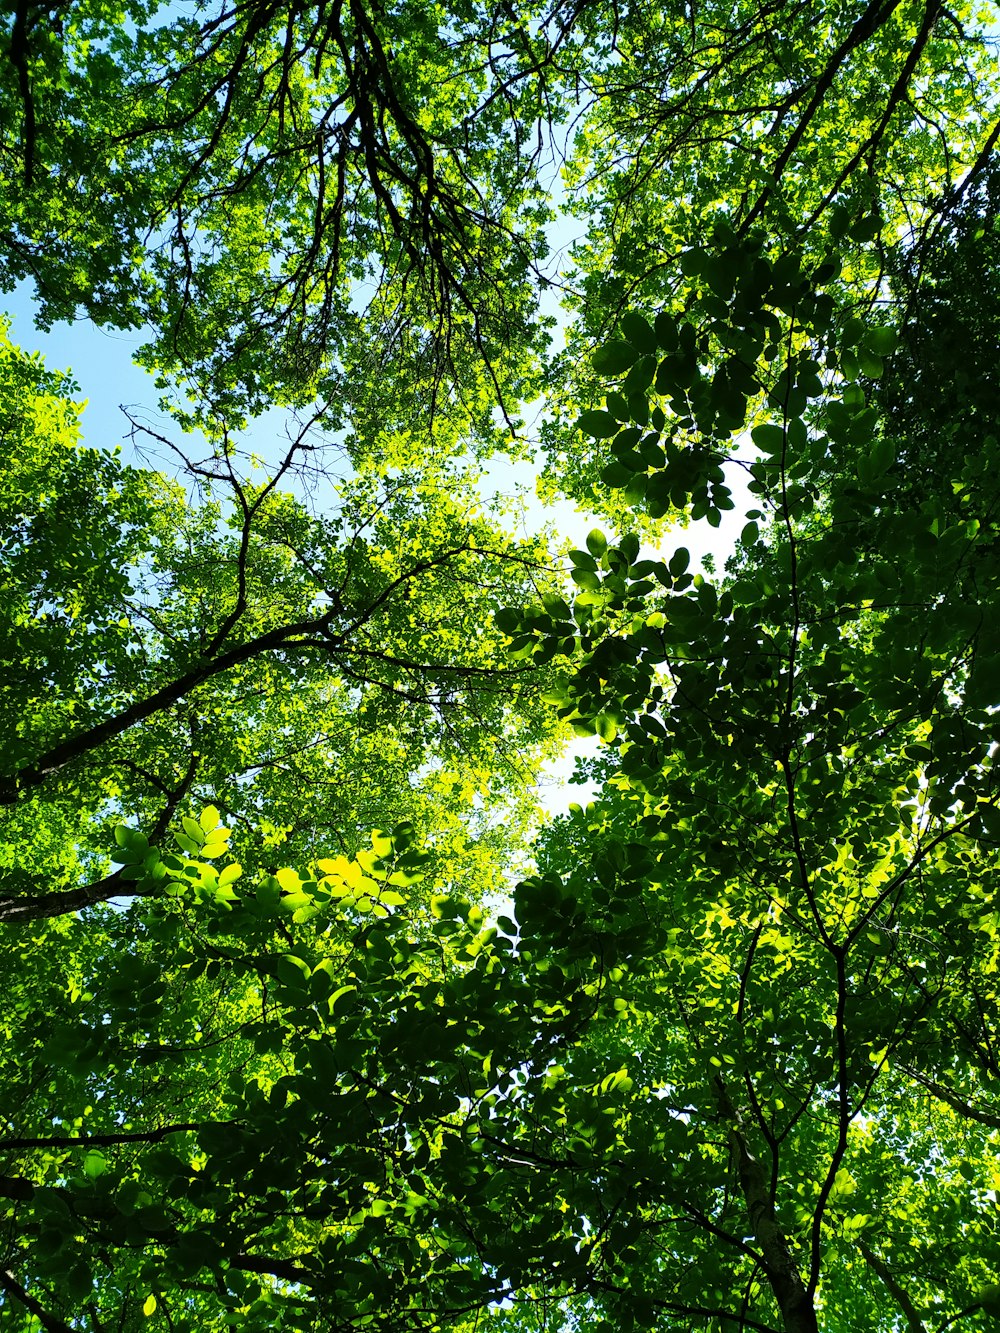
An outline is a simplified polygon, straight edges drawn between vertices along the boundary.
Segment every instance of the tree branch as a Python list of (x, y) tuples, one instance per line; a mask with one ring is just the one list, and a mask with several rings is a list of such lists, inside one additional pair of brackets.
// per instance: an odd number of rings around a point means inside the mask
[(876, 1273), (895, 1300), (905, 1316), (910, 1333), (926, 1333), (925, 1326), (916, 1308), (883, 1260), (876, 1255), (862, 1239), (858, 1239), (857, 1244), (859, 1251), (872, 1271)]
[(172, 1134), (197, 1131), (211, 1124), (225, 1127), (235, 1125), (235, 1121), (218, 1122), (195, 1122), (171, 1124), (152, 1130), (121, 1133), (98, 1134), (83, 1136), (64, 1136), (9, 1138), (0, 1139), (0, 1150), (23, 1150), (37, 1148), (67, 1148), (95, 1146), (100, 1147), (131, 1143), (157, 1143)]
[(0, 1270), (0, 1288), (11, 1295), (33, 1315), (38, 1319), (45, 1333), (75, 1333), (72, 1327), (59, 1318), (48, 1313), (17, 1281), (9, 1270)]

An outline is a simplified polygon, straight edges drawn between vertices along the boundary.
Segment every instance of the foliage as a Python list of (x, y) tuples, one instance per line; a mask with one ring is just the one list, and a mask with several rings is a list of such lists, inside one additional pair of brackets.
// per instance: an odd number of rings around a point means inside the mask
[[(639, 7), (372, 7), (14, 8), (0, 85), (4, 281), (33, 275), (47, 321), (85, 309), (97, 322), (153, 328), (143, 359), (175, 390), (183, 437), (134, 422), (135, 460), (83, 446), (72, 382), (0, 339), (3, 896), (0, 900), (0, 1328), (366, 1330), (902, 1330), (986, 1327), (997, 1319), (1000, 1074), (996, 1029), (1000, 524), (994, 373), (998, 294), (991, 45), (968, 8), (926, 4)], [(546, 328), (532, 320), (550, 202), (542, 185), (543, 141), (571, 113), (566, 209), (589, 223), (568, 282), (575, 318), (564, 355), (549, 359), (548, 481), (620, 522), (569, 553), (564, 578), (542, 540), (514, 540), (477, 495), (473, 457), (498, 444), (538, 380)], [(600, 795), (531, 835), (533, 774), (568, 732), (601, 738)], [(752, 498), (723, 576), (663, 539), (671, 526), (730, 522), (740, 474)], [(269, 469), (245, 452), (241, 421), (274, 401), (303, 411)]]
[(637, 8), (621, 15), (611, 53), (592, 75), (591, 99), (580, 122), (569, 177), (568, 206), (587, 223), (587, 234), (573, 251), (579, 274), (569, 301), (575, 314), (564, 353), (554, 362), (548, 385), (553, 418), (546, 431), (546, 485), (564, 489), (627, 527), (628, 511), (599, 481), (604, 451), (582, 447), (572, 430), (580, 402), (593, 402), (601, 380), (590, 372), (589, 353), (631, 309), (663, 309), (699, 328), (731, 290), (725, 259), (713, 274), (685, 272), (683, 259), (719, 221), (746, 242), (761, 234), (772, 262), (791, 249), (812, 268), (834, 248), (841, 256), (843, 285), (834, 295), (855, 314), (886, 295), (881, 281), (909, 246), (923, 254), (925, 241), (991, 159), (998, 132), (989, 89), (995, 86), (995, 50), (976, 23), (975, 7), (874, 0), (862, 7), (780, 2), (756, 5), (698, 4), (696, 14), (681, 6), (652, 13)]
[(952, 461), (991, 446), (986, 442), (996, 418), (995, 384), (990, 365), (998, 333), (997, 249), (996, 220), (998, 181), (994, 167), (968, 182), (957, 205), (937, 221), (926, 244), (900, 255), (892, 279), (897, 301), (907, 311), (900, 348), (873, 389), (907, 476), (902, 481), (916, 496), (936, 488), (948, 504), (948, 485), (938, 459)]
[(177, 484), (77, 443), (76, 411), (59, 379), (6, 343), (2, 362), (10, 385), (8, 507), (3, 516), (5, 685), (2, 733), (7, 895), (0, 908), (7, 920), (71, 909), (134, 891), (106, 871), (109, 831), (124, 810), (156, 841), (188, 802), (214, 800), (239, 827), (270, 830), (252, 855), (267, 865), (279, 844), (292, 856), (338, 847), (352, 853), (368, 829), (403, 819), (418, 820), (447, 858), (460, 851), (485, 890), (502, 875), (511, 846), (483, 800), (505, 801), (512, 832), (526, 815), (525, 790), (552, 729), (538, 700), (538, 673), (509, 665), (488, 620), (497, 597), (545, 583), (544, 553), (537, 543), (510, 544), (483, 513), (470, 486), (459, 477), (343, 482), (337, 511), (315, 514), (288, 490), (300, 457), (320, 466), (304, 431), (291, 441), (282, 466), (264, 483), (240, 475), (236, 453), (193, 470), (204, 496), (191, 502)]
[[(625, 1179), (640, 1179), (643, 1202), (622, 1221), (637, 1264), (608, 1263), (607, 1287), (628, 1304), (637, 1273), (656, 1274), (653, 1308), (762, 1327), (815, 1328), (822, 1313), (837, 1327), (936, 1327), (970, 1304), (995, 1270), (993, 1131), (998, 1124), (993, 1026), (996, 928), (991, 900), (997, 841), (995, 633), (989, 591), (996, 584), (995, 438), (978, 437), (976, 450), (936, 456), (932, 481), (895, 457), (895, 420), (865, 406), (857, 365), (876, 377), (898, 339), (883, 326), (831, 325), (815, 278), (790, 302), (776, 301), (752, 249), (721, 251), (735, 273), (734, 323), (741, 337), (763, 320), (780, 354), (767, 361), (748, 470), (757, 504), (722, 583), (691, 574), (683, 547), (667, 561), (641, 559), (638, 540), (608, 547), (599, 533), (574, 558), (580, 595), (563, 616), (508, 613), (519, 654), (567, 660), (560, 711), (580, 729), (595, 729), (617, 748), (618, 769), (598, 806), (577, 813), (549, 843), (547, 865), (565, 877), (590, 855), (593, 879), (579, 894), (577, 929), (603, 918), (618, 944), (638, 927), (620, 1003), (630, 1018), (609, 1054), (645, 1086), (626, 1112), (638, 1130), (615, 1145)], [(696, 467), (707, 478), (726, 461), (712, 428), (725, 399), (716, 380), (707, 396), (694, 359), (679, 372), (669, 349), (656, 370), (655, 400), (666, 448), (630, 454), (618, 443), (637, 429), (620, 425), (612, 444), (651, 510), (663, 485), (674, 503), (706, 508), (704, 485), (686, 481)], [(739, 281), (754, 276), (758, 308), (741, 308)], [(677, 339), (657, 318), (660, 348)], [(720, 262), (706, 250), (687, 267)]]
[[(100, 325), (153, 328), (143, 363), (178, 381), (193, 401), (180, 404), (184, 417), (208, 421), (262, 410), (271, 401), (308, 402), (318, 388), (369, 449), (367, 433), (406, 427), (414, 402), (448, 434), (457, 411), (463, 427), (494, 435), (488, 414), (499, 392), (513, 413), (528, 384), (539, 342), (530, 272), (545, 249), (540, 226), (547, 213), (531, 139), (538, 97), (558, 97), (532, 10), (508, 17), (464, 1), (445, 10), (419, 0), (404, 5), (229, 3), (196, 8), (102, 1), (78, 5), (53, 24), (42, 8), (26, 4), (7, 12), (8, 48), (0, 85), (5, 132), (0, 173), (7, 241), (0, 271), (5, 282), (34, 281), (46, 322), (83, 310)], [(368, 390), (373, 376), (406, 384), (410, 405), (389, 394), (373, 406)]]

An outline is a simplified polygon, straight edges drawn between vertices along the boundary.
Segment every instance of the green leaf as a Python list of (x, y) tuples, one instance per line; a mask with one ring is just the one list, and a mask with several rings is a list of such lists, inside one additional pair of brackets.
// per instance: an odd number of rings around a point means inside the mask
[(154, 1313), (157, 1307), (157, 1297), (153, 1294), (149, 1294), (143, 1304), (142, 1311), (144, 1316), (148, 1318)]
[(106, 1172), (108, 1168), (107, 1160), (102, 1152), (96, 1149), (91, 1149), (85, 1155), (83, 1161), (84, 1172), (89, 1179), (96, 1180)]
[(133, 852), (145, 853), (149, 845), (146, 836), (140, 831), (119, 825), (115, 827), (114, 832), (115, 839), (118, 845)]
[(751, 437), (753, 441), (762, 452), (770, 454), (780, 453), (784, 449), (786, 441), (786, 434), (783, 427), (774, 423), (763, 423), (751, 429)]
[(899, 339), (895, 330), (890, 327), (877, 326), (867, 330), (864, 335), (863, 346), (869, 353), (879, 358), (891, 355), (897, 348), (899, 344)]
[(629, 343), (644, 354), (651, 354), (657, 352), (658, 342), (657, 337), (653, 327), (643, 315), (637, 312), (628, 312), (622, 318), (621, 322), (623, 331)]
[(294, 988), (302, 988), (311, 974), (311, 969), (306, 961), (297, 955), (285, 954), (278, 958), (276, 968), (276, 974), (279, 980)]
[(688, 567), (690, 562), (690, 554), (686, 547), (678, 547), (672, 555), (668, 563), (668, 568), (672, 576), (678, 577), (684, 574)]
[(598, 529), (594, 529), (588, 535), (586, 539), (586, 544), (589, 551), (595, 558), (600, 559), (606, 552), (608, 544), (604, 534)]
[(646, 396), (656, 373), (657, 362), (654, 356), (649, 355), (643, 357), (634, 365), (621, 385), (621, 392), (628, 399), (630, 410), (634, 415), (636, 411), (648, 411)]
[(661, 311), (655, 316), (654, 327), (658, 346), (668, 353), (675, 351), (678, 345), (678, 334), (676, 321), (672, 315), (665, 311)]
[(881, 476), (890, 468), (895, 460), (896, 448), (895, 442), (890, 437), (881, 437), (875, 444), (869, 456), (872, 471), (875, 476)]
[(635, 562), (639, 554), (641, 544), (639, 538), (633, 533), (627, 533), (620, 538), (618, 549), (621, 553), (625, 561), (630, 565)]
[(116, 826), (114, 830), (115, 841), (123, 850), (112, 855), (113, 862), (120, 865), (134, 866), (143, 862), (149, 850), (149, 845), (146, 836), (140, 831), (123, 826)]
[(522, 616), (522, 612), (513, 608), (502, 608), (494, 613), (494, 623), (501, 632), (509, 636), (516, 634), (520, 628)]
[(629, 485), (635, 473), (621, 461), (616, 459), (604, 467), (600, 472), (601, 481), (610, 489), (623, 489)]
[(612, 441), (611, 446), (612, 451), (620, 458), (629, 453), (638, 442), (641, 437), (642, 431), (639, 426), (631, 426), (619, 431)]
[(182, 826), (187, 837), (190, 840), (198, 847), (203, 846), (206, 840), (206, 836), (200, 824), (191, 817), (186, 816), (182, 818)]
[(338, 1007), (342, 1010), (346, 1008), (350, 997), (357, 993), (357, 987), (351, 984), (347, 984), (336, 989), (328, 1000), (328, 1011), (331, 1016), (335, 1016)]
[(573, 581), (579, 588), (596, 591), (602, 587), (601, 580), (597, 574), (588, 570), (578, 568), (573, 571), (571, 576)]
[(618, 729), (616, 720), (613, 716), (606, 714), (599, 714), (594, 720), (594, 727), (600, 738), (606, 742), (610, 743), (616, 738)]
[[(595, 350), (591, 359), (594, 369), (601, 375), (616, 376), (625, 372), (639, 359), (640, 351), (632, 343), (621, 341), (610, 341)], [(585, 426), (579, 427), (591, 433)]]
[(577, 429), (597, 439), (610, 438), (618, 433), (621, 423), (609, 412), (598, 410), (589, 410), (581, 414), (577, 424)]
[(606, 394), (606, 404), (608, 412), (620, 423), (627, 423), (631, 418), (631, 407), (625, 395), (616, 391), (612, 391)]
[(558, 620), (569, 620), (573, 617), (571, 610), (564, 598), (553, 592), (544, 591), (541, 595), (542, 604), (549, 615)]
[(840, 354), (839, 363), (841, 372), (846, 379), (852, 382), (856, 380), (861, 372), (861, 358), (850, 349), (845, 349)]

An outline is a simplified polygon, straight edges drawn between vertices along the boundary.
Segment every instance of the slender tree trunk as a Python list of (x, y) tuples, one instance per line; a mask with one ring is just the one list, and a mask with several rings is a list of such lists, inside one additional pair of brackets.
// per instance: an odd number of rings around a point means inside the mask
[(740, 1114), (729, 1095), (725, 1081), (717, 1074), (714, 1079), (720, 1116), (728, 1125), (733, 1159), (752, 1230), (763, 1259), (765, 1275), (781, 1314), (785, 1333), (818, 1333), (818, 1324), (812, 1298), (802, 1278), (785, 1236), (776, 1218), (770, 1175), (750, 1151), (742, 1126)]
[[(201, 1121), (168, 1124), (157, 1128), (142, 1131), (71, 1136), (13, 1137), (0, 1139), (0, 1150), (9, 1151), (53, 1147), (57, 1148), (98, 1147), (135, 1143), (156, 1144), (171, 1135), (201, 1130), (208, 1125), (232, 1126), (236, 1121)], [(3, 1180), (18, 1182), (12, 1188), (24, 1189), (20, 1177), (0, 1177), (0, 1193), (4, 1192)], [(30, 1185), (28, 1193), (20, 1193), (17, 1197), (30, 1197), (34, 1187)]]
[[(123, 869), (119, 869), (97, 881), (46, 894), (24, 895), (0, 895), (0, 925), (25, 923), (79, 911), (91, 906), (118, 898), (131, 898), (156, 895), (159, 889), (143, 890), (136, 881), (124, 879)], [(190, 788), (199, 764), (199, 755), (190, 756), (186, 772), (173, 789), (163, 787), (168, 799), (152, 827), (147, 830), (150, 843), (154, 846), (164, 833), (183, 796)]]
[(210, 679), (267, 652), (282, 648), (286, 640), (296, 635), (316, 630), (322, 622), (322, 618), (291, 624), (269, 632), (189, 672), (115, 715), (54, 746), (31, 765), (0, 781), (0, 805), (14, 805), (23, 794), (41, 785), (49, 776), (58, 772), (68, 764), (87, 755), (137, 724), (171, 707)]
[(208, 660), (148, 696), (90, 728), (55, 745), (30, 765), (0, 778), (0, 806), (16, 804), (22, 797), (69, 764), (91, 753), (139, 723), (168, 709), (186, 697), (199, 686), (237, 666), (274, 651), (291, 650), (302, 644), (295, 642), (311, 634), (321, 636), (323, 649), (333, 657), (347, 655), (351, 636), (370, 622), (398, 590), (412, 578), (441, 566), (470, 548), (463, 544), (421, 561), (396, 578), (338, 633), (332, 634), (329, 628), (336, 611), (332, 609), (319, 616), (277, 627)]
[(813, 1303), (789, 1248), (786, 1238), (776, 1219), (768, 1176), (761, 1163), (752, 1157), (741, 1129), (733, 1127), (730, 1132), (730, 1140), (737, 1158), (738, 1176), (754, 1235), (764, 1259), (765, 1273), (782, 1316), (783, 1326), (787, 1333), (818, 1333), (818, 1324)]

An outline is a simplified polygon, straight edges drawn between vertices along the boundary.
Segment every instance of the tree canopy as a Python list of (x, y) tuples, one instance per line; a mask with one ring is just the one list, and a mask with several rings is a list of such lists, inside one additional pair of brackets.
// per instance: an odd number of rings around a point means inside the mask
[[(114, 1328), (559, 1333), (566, 1329), (936, 1333), (1000, 1322), (1000, 921), (994, 877), (1000, 867), (1000, 468), (994, 376), (1000, 319), (996, 45), (986, 14), (943, 3), (604, 5), (25, 4), (6, 12), (0, 86), (0, 283), (32, 281), (38, 321), (140, 329), (162, 408), (131, 414), (128, 450), (91, 440), (74, 380), (0, 333), (0, 737), (0, 1329), (98, 1333)], [(523, 476), (601, 517), (579, 550), (550, 531), (526, 538), (482, 485), (482, 460), (505, 451)], [(579, 769), (598, 795), (544, 815), (536, 780), (573, 736), (600, 738)], [(283, 407), (284, 435), (262, 452), (253, 423)], [(728, 538), (718, 559), (691, 556), (701, 526)], [(572, 224), (583, 234), (559, 268), (546, 260)]]

